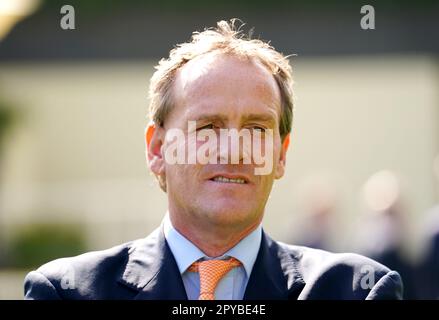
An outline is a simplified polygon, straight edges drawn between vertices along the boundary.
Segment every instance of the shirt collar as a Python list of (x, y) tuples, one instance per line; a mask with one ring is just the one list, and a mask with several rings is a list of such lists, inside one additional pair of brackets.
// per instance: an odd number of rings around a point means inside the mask
[[(207, 256), (196, 246), (192, 242), (186, 238), (175, 229), (172, 224), (168, 212), (165, 216), (163, 221), (165, 238), (175, 258), (178, 267), (181, 274), (183, 274), (192, 263), (202, 258), (209, 259), (213, 259)], [(260, 246), (262, 235), (262, 226), (261, 224), (237, 244), (221, 256), (215, 259), (221, 259), (227, 257), (233, 257), (237, 259), (242, 263), (248, 277), (249, 277), (253, 268)]]

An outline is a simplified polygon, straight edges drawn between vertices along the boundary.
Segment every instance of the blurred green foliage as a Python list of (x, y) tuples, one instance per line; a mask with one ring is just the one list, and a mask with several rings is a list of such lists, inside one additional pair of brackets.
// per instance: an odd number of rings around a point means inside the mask
[[(6, 103), (2, 101), (0, 101), (0, 147), (5, 136), (7, 131), (11, 128), (13, 124), (16, 119), (16, 112), (14, 112), (13, 108)], [(1, 155), (1, 151), (0, 149), (0, 153)]]
[(35, 268), (53, 259), (81, 254), (86, 251), (86, 242), (81, 227), (77, 225), (49, 223), (50, 224), (35, 224), (27, 226), (18, 230), (13, 238), (10, 242), (7, 249), (7, 266), (17, 268)]

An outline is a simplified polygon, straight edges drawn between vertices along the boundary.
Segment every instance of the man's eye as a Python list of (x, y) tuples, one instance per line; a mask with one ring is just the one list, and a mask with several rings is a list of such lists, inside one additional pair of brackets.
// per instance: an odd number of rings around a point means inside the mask
[(254, 126), (252, 129), (256, 131), (259, 131), (264, 133), (266, 130), (266, 128), (264, 127), (258, 126)]
[(214, 124), (208, 124), (203, 126), (202, 126), (198, 128), (197, 127), (197, 131), (207, 129), (213, 129), (215, 128)]

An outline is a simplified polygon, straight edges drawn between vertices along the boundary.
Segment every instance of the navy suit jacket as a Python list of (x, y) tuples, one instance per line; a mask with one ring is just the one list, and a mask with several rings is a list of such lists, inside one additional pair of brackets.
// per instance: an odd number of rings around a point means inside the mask
[[(183, 300), (187, 297), (180, 273), (172, 253), (165, 239), (162, 226), (145, 238), (130, 242), (107, 250), (87, 253), (75, 257), (59, 259), (46, 264), (25, 276), (25, 299), (162, 299)], [(273, 240), (263, 232), (260, 249), (251, 274), (244, 296), (245, 300), (267, 299), (271, 300), (298, 299), (402, 299), (402, 282), (399, 274), (372, 260), (356, 254), (337, 254), (305, 247), (287, 245)]]

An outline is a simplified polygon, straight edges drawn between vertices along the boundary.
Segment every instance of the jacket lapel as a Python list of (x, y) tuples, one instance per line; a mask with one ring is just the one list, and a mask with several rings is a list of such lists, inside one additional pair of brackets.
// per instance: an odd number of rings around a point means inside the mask
[(305, 284), (298, 270), (296, 259), (287, 251), (266, 235), (263, 230), (260, 249), (247, 285), (244, 297), (244, 300), (276, 300), (297, 299), (297, 298)]
[(139, 292), (134, 299), (139, 300), (187, 300), (187, 296), (181, 276), (175, 260), (169, 247), (165, 239), (163, 231), (163, 226), (161, 226), (146, 238), (135, 241), (129, 252), (128, 261), (124, 272), (119, 281), (120, 282)]
[[(177, 264), (165, 239), (162, 225), (146, 238), (134, 241), (129, 251), (127, 264), (119, 282), (139, 292), (133, 299), (140, 300), (187, 300), (186, 292)], [(248, 282), (244, 296), (244, 300), (274, 300), (297, 299), (305, 284), (297, 268), (297, 261), (301, 257), (296, 257), (292, 252), (282, 247), (266, 235), (263, 230), (260, 248)]]

